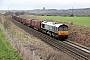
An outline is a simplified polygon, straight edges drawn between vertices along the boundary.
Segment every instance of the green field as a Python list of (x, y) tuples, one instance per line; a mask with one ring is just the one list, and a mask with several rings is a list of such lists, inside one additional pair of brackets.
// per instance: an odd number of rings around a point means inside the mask
[(0, 31), (0, 60), (23, 60), (18, 54), (16, 50), (14, 49), (13, 48), (5, 37), (2, 33), (1, 29)]
[(81, 25), (88, 26), (90, 27), (90, 17), (68, 17), (56, 16), (37, 16), (38, 18), (51, 19), (58, 21), (65, 22), (70, 22), (68, 23), (74, 22), (72, 23), (77, 24)]

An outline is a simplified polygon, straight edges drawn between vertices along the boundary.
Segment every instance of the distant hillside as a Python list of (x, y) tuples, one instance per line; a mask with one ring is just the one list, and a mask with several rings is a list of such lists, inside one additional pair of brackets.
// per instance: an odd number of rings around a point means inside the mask
[(71, 16), (73, 14), (75, 16), (90, 16), (90, 8), (81, 8), (79, 9), (70, 9), (64, 10), (50, 9), (46, 9), (42, 10), (44, 9), (40, 9), (28, 10), (1, 10), (0, 13), (11, 12), (15, 13), (16, 12), (20, 12), (24, 11), (26, 14), (37, 15), (50, 15), (48, 16), (53, 15), (58, 16), (56, 15), (61, 16)]

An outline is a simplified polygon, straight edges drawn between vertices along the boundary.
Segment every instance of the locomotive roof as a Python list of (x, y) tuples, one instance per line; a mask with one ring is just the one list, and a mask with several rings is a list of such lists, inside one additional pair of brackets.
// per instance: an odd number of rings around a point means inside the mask
[(56, 27), (60, 27), (58, 26), (62, 25), (64, 24), (55, 24)]
[(44, 24), (52, 26), (59, 27), (60, 25), (64, 25), (62, 24), (56, 24), (56, 22), (49, 22), (43, 21), (42, 24)]

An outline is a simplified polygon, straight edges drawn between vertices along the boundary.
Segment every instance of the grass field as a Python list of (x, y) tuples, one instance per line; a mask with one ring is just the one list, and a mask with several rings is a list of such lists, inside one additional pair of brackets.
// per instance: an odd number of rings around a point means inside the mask
[(10, 44), (2, 33), (1, 29), (0, 31), (0, 60), (23, 60), (18, 54), (16, 50), (14, 49), (13, 48)]
[(67, 17), (55, 16), (37, 16), (38, 18), (51, 19), (58, 21), (65, 22), (69, 22), (69, 23), (73, 22), (75, 24), (84, 25), (85, 26), (89, 26), (90, 28), (90, 17)]

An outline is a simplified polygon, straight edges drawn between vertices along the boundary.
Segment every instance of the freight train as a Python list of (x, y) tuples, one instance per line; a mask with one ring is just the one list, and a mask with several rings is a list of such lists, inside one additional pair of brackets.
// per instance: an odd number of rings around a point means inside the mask
[(42, 21), (35, 19), (28, 19), (17, 16), (13, 15), (11, 17), (19, 22), (21, 22), (23, 24), (33, 28), (34, 29), (35, 29), (49, 35), (56, 38), (60, 40), (61, 38), (63, 40), (64, 38), (64, 40), (68, 38), (68, 26), (64, 24), (60, 24), (55, 22), (47, 21)]

